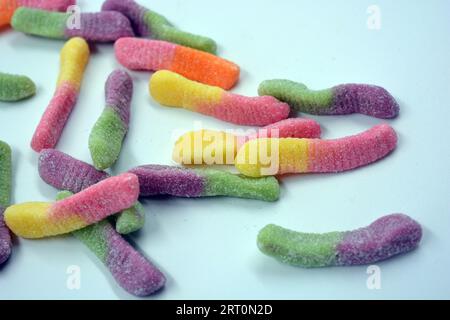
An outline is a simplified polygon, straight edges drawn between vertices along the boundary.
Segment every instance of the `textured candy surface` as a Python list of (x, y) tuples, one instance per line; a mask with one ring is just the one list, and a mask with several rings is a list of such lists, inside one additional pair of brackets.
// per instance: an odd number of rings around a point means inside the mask
[(31, 142), (31, 147), (37, 152), (47, 148), (54, 148), (58, 142), (67, 121), (76, 103), (85, 69), (89, 59), (90, 54), (88, 44), (81, 38), (74, 38), (66, 42), (61, 52), (60, 65), (60, 72), (55, 93), (43, 115), (37, 127)]
[[(40, 152), (38, 168), (40, 177), (48, 184), (60, 190), (68, 190), (74, 193), (77, 193), (109, 177), (108, 173), (96, 169), (92, 165), (76, 159), (60, 151), (52, 149), (45, 149)], [(123, 211), (116, 215), (116, 230), (122, 234), (127, 234), (138, 230), (143, 227), (145, 220), (145, 212), (138, 201), (134, 206)]]
[[(109, 270), (119, 285), (128, 292), (137, 296), (147, 296), (157, 291), (163, 287), (165, 283), (165, 278), (162, 272), (136, 250), (124, 239), (117, 233), (109, 222), (104, 220), (97, 223), (71, 233), (87, 246), (100, 260)], [(57, 200), (61, 200), (71, 196), (73, 194), (67, 191), (62, 191), (57, 195)]]
[(4, 208), (0, 206), (0, 265), (1, 265), (6, 261), (7, 261), (11, 254), (12, 248), (12, 241), (11, 236), (9, 230), (4, 221)]
[(0, 265), (4, 263), (8, 259), (11, 254), (12, 249), (12, 245), (11, 236), (9, 230), (5, 224), (3, 215), (6, 207), (10, 205), (11, 181), (12, 176), (11, 169), (12, 162), (11, 155), (11, 149), (8, 144), (0, 140)]
[(422, 228), (416, 221), (403, 214), (392, 214), (379, 219), (367, 227), (348, 232), (332, 232), (323, 234), (303, 233), (290, 230), (274, 225), (268, 225), (259, 232), (257, 243), (260, 250), (264, 253), (275, 258), (284, 263), (308, 268), (317, 267), (362, 265), (375, 263), (412, 250), (418, 246), (422, 236)]
[(217, 49), (215, 41), (209, 38), (185, 32), (178, 29), (171, 25), (165, 17), (142, 6), (132, 0), (108, 0), (103, 3), (102, 10), (105, 11), (116, 11), (120, 12), (129, 18), (137, 35), (146, 37), (149, 36), (155, 39), (167, 41), (211, 53), (215, 53)]
[(178, 107), (197, 112), (225, 121), (241, 125), (265, 126), (282, 120), (288, 118), (290, 110), (289, 106), (285, 103), (280, 102), (272, 97), (246, 97), (230, 93), (218, 87), (209, 86), (201, 83), (189, 80), (178, 74), (168, 71), (158, 71), (151, 77), (149, 87), (150, 93), (154, 99), (163, 105), (171, 107)]
[(33, 81), (29, 78), (25, 76), (15, 75), (8, 74), (0, 72), (0, 101), (18, 101), (30, 97), (34, 95), (36, 91), (36, 87)]
[(168, 195), (183, 197), (197, 197), (224, 196), (254, 199), (266, 201), (276, 201), (279, 197), (279, 185), (277, 180), (272, 177), (267, 177), (259, 179), (249, 178), (214, 169), (189, 169), (185, 168), (160, 165), (147, 165), (134, 168), (129, 171), (137, 176), (140, 184), (141, 196)]
[(67, 233), (77, 230), (99, 221), (113, 214), (130, 207), (135, 203), (139, 195), (139, 182), (136, 176), (132, 174), (127, 173), (116, 177), (112, 177), (102, 181), (66, 199), (53, 203), (33, 202), (10, 206), (5, 212), (5, 222), (12, 231), (19, 236), (26, 238), (39, 238)]
[(396, 117), (399, 113), (399, 105), (389, 92), (383, 88), (378, 86), (363, 84), (345, 84), (336, 86), (332, 88), (318, 91), (310, 90), (303, 84), (287, 80), (268, 80), (260, 84), (259, 91), (259, 95), (269, 95), (286, 102), (297, 111), (320, 115), (344, 115), (354, 113), (359, 113), (379, 118), (387, 119)]
[(11, 26), (16, 30), (28, 34), (44, 37), (58, 39), (66, 39), (74, 37), (83, 37), (86, 41), (97, 42), (113, 42), (122, 37), (129, 37), (134, 35), (131, 25), (127, 17), (118, 12), (109, 11), (94, 13), (80, 13), (80, 26), (70, 25), (71, 14), (67, 13), (53, 12), (45, 10), (20, 7), (15, 11), (11, 21)]
[(91, 132), (89, 139), (89, 148), (94, 165), (97, 169), (102, 170), (109, 168), (115, 163), (119, 156), (122, 147), (122, 143), (128, 130), (130, 115), (130, 109), (133, 90), (133, 82), (129, 74), (123, 71), (117, 70), (112, 73), (107, 80), (105, 88), (106, 96), (106, 107), (100, 117), (95, 124)]
[(175, 72), (189, 79), (210, 85), (220, 87), (227, 90), (232, 88), (237, 83), (240, 73), (240, 68), (236, 64), (211, 54), (190, 48), (163, 41), (132, 38), (122, 38), (117, 41), (115, 45), (115, 53), (118, 61), (127, 68), (133, 70), (147, 70), (151, 71), (168, 70)]
[(276, 139), (257, 139), (249, 141), (239, 150), (235, 160), (235, 166), (242, 173), (248, 176), (257, 177), (264, 175), (280, 175), (288, 173), (304, 173), (308, 172), (323, 173), (341, 172), (367, 165), (384, 157), (396, 148), (397, 136), (393, 128), (386, 124), (380, 124), (362, 133), (353, 136), (332, 140), (284, 138)]
[(178, 163), (186, 165), (199, 164), (234, 164), (234, 160), (238, 149), (246, 142), (257, 138), (268, 137), (276, 137), (285, 138), (289, 137), (296, 138), (320, 138), (321, 133), (321, 129), (319, 124), (313, 120), (300, 118), (295, 118), (281, 121), (257, 130), (250, 130), (255, 132), (245, 135), (236, 135), (229, 132), (225, 132), (209, 130), (192, 131), (185, 134), (178, 139), (173, 150), (173, 160)]

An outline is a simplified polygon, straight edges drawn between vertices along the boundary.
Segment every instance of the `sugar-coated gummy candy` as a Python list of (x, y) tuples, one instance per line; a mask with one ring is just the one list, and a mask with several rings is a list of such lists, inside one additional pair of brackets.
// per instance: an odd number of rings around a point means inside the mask
[(318, 115), (343, 115), (355, 113), (359, 113), (379, 118), (387, 119), (394, 118), (399, 115), (399, 105), (390, 93), (385, 89), (379, 86), (363, 84), (344, 84), (328, 89), (316, 91), (308, 89), (304, 84), (298, 83), (288, 80), (268, 80), (261, 83), (259, 90), (259, 95), (269, 95), (286, 102), (293, 108), (298, 111)]
[(186, 168), (161, 165), (144, 165), (129, 170), (129, 172), (134, 174), (138, 177), (140, 186), (140, 196), (145, 197), (159, 195), (168, 195), (180, 197), (200, 197), (223, 196), (253, 199), (267, 201), (276, 201), (279, 197), (279, 182), (273, 177), (267, 177), (256, 179), (234, 174), (228, 172), (206, 168), (200, 168), (190, 169)]
[(60, 71), (56, 90), (52, 99), (46, 109), (36, 129), (31, 142), (32, 149), (39, 153), (43, 149), (50, 148), (54, 148), (59, 140), (66, 123), (76, 103), (80, 89), (85, 69), (89, 59), (90, 52), (87, 42), (81, 38), (71, 38), (63, 47), (61, 51), (60, 64)]
[(54, 203), (36, 202), (32, 202), (10, 206), (6, 210), (4, 216), (7, 225), (13, 233), (24, 238), (40, 238), (68, 233), (80, 229), (97, 222), (113, 214), (130, 207), (137, 201), (139, 194), (139, 183), (138, 179), (134, 174), (126, 173), (115, 177), (111, 177), (96, 184), (68, 198)]
[(177, 73), (189, 79), (213, 86), (217, 86), (226, 90), (230, 89), (237, 83), (240, 73), (240, 68), (234, 63), (208, 53), (179, 45), (163, 41), (133, 38), (121, 38), (115, 44), (115, 54), (119, 62), (128, 69), (135, 70), (146, 70), (150, 71), (169, 70)]
[(120, 12), (129, 18), (133, 26), (135, 32), (138, 36), (149, 37), (174, 43), (215, 54), (217, 47), (215, 41), (209, 38), (185, 32), (176, 28), (163, 16), (140, 5), (132, 0), (108, 0), (103, 3), (102, 10), (105, 11), (116, 11)]
[(11, 236), (9, 230), (4, 221), (4, 212), (5, 208), (9, 206), (10, 202), (11, 184), (11, 172), (12, 168), (11, 149), (7, 143), (0, 141), (0, 266), (10, 257), (12, 249), (12, 243)]
[[(131, 294), (138, 296), (147, 296), (159, 290), (164, 286), (166, 279), (162, 272), (128, 243), (121, 235), (117, 233), (108, 221), (104, 220), (71, 233), (89, 248), (109, 270), (116, 281), (121, 287)], [(62, 200), (73, 195), (68, 191), (63, 191), (57, 194), (57, 200)]]
[(236, 167), (242, 174), (253, 177), (259, 177), (265, 175), (280, 175), (290, 173), (333, 173), (345, 171), (367, 165), (384, 157), (394, 150), (397, 144), (397, 135), (393, 128), (386, 124), (380, 124), (362, 133), (353, 136), (332, 140), (283, 138), (267, 138), (251, 140), (239, 149), (235, 162)]
[(151, 96), (158, 102), (163, 105), (171, 107), (177, 107), (204, 114), (228, 122), (240, 125), (255, 126), (265, 126), (288, 118), (290, 111), (289, 105), (269, 96), (259, 97), (246, 97), (228, 92), (218, 87), (211, 86), (190, 80), (174, 72), (162, 70), (155, 73), (150, 79), (149, 88)]
[(257, 239), (257, 245), (263, 253), (287, 264), (309, 268), (335, 266), (348, 266), (372, 264), (412, 250), (418, 246), (422, 236), (422, 228), (415, 220), (403, 214), (391, 214), (378, 219), (367, 227), (345, 232), (332, 232), (320, 234), (296, 232), (271, 224), (263, 228), (259, 233)]
[(89, 148), (94, 165), (97, 169), (102, 170), (109, 168), (115, 163), (119, 156), (122, 147), (122, 143), (128, 130), (130, 118), (130, 109), (133, 90), (133, 82), (129, 74), (120, 70), (115, 70), (108, 78), (105, 86), (106, 100), (106, 106), (102, 114), (95, 124), (91, 132), (89, 139)]
[(300, 118), (293, 118), (280, 121), (257, 130), (253, 133), (246, 135), (236, 135), (228, 132), (208, 130), (192, 131), (185, 134), (178, 139), (173, 150), (173, 160), (178, 163), (186, 165), (199, 164), (205, 164), (209, 165), (216, 164), (234, 164), (234, 160), (238, 149), (247, 141), (262, 137), (276, 137), (285, 138), (289, 137), (296, 138), (320, 138), (321, 132), (320, 126), (315, 120)]
[(81, 37), (90, 42), (113, 42), (122, 37), (126, 37), (135, 36), (128, 18), (119, 12), (109, 11), (93, 13), (80, 13), (79, 26), (70, 24), (72, 17), (70, 13), (63, 13), (44, 10), (21, 7), (15, 11), (11, 21), (12, 27), (16, 30), (24, 33), (42, 37), (57, 39), (67, 39), (75, 37)]
[[(48, 184), (60, 190), (67, 190), (74, 193), (77, 193), (111, 176), (107, 173), (99, 170), (89, 164), (74, 158), (60, 151), (53, 149), (45, 149), (40, 152), (38, 164), (38, 169), (40, 177)], [(127, 234), (138, 230), (142, 228), (145, 222), (145, 213), (141, 204), (137, 201), (135, 205), (115, 215), (116, 219), (115, 229), (121, 234)]]
[(36, 91), (36, 87), (33, 81), (29, 78), (25, 76), (17, 75), (13, 75), (0, 72), (0, 101), (4, 101), (9, 102), (22, 100), (30, 97), (34, 95)]

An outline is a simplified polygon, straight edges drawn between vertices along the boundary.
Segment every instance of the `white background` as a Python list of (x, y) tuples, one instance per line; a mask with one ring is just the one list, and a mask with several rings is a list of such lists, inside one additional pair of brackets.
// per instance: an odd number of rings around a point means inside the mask
[[(194, 199), (163, 198), (146, 200), (147, 222), (142, 231), (130, 237), (131, 241), (166, 273), (168, 280), (166, 288), (152, 299), (216, 299), (264, 298), (277, 299), (327, 298), (450, 298), (450, 258), (448, 251), (450, 240), (449, 171), (450, 61), (448, 1), (347, 1), (250, 1), (162, 0), (141, 2), (166, 16), (180, 28), (215, 38), (219, 45), (219, 54), (242, 66), (242, 77), (234, 92), (254, 96), (260, 81), (272, 78), (285, 78), (303, 82), (316, 90), (347, 82), (378, 84), (388, 89), (401, 103), (401, 116), (389, 122), (399, 133), (398, 149), (387, 158), (371, 166), (343, 174), (296, 176), (282, 179), (281, 199), (275, 203), (226, 198)], [(269, 222), (293, 229), (314, 232), (351, 229), (366, 225), (381, 216), (394, 212), (406, 213), (424, 225), (424, 236), (420, 248), (412, 253), (381, 263), (381, 290), (368, 290), (366, 267), (336, 268), (307, 270), (283, 265), (260, 253), (255, 245), (257, 232)], [(33, 132), (53, 93), (59, 68), (59, 52), (64, 42), (27, 36), (9, 30), (0, 32), (0, 71), (29, 75), (38, 85), (37, 96), (17, 104), (0, 103), (0, 139), (9, 142), (13, 148), (14, 170), (13, 202), (50, 201), (56, 196), (56, 190), (41, 181), (37, 172), (37, 156), (29, 146)], [(80, 243), (70, 236), (35, 241), (17, 239), (11, 260), (0, 270), (0, 298), (76, 299), (81, 298), (134, 298), (118, 287), (104, 266)], [(200, 121), (205, 128), (225, 129), (234, 127), (217, 120), (186, 111), (161, 107), (148, 95), (149, 72), (134, 73), (135, 90), (132, 108), (132, 123), (120, 159), (112, 172), (118, 173), (137, 165), (155, 163), (172, 165), (171, 154), (175, 132), (193, 129), (195, 121)], [(57, 148), (90, 163), (87, 145), (89, 132), (104, 107), (104, 83), (109, 73), (120, 67), (114, 57), (112, 45), (96, 45), (85, 75), (79, 100)], [(360, 115), (336, 117), (312, 117), (322, 123), (324, 139), (356, 134), (382, 121)], [(66, 270), (71, 264), (81, 267), (81, 290), (67, 290)], [(381, 30), (367, 29), (367, 7), (378, 4), (382, 15)], [(83, 11), (98, 11), (102, 1), (79, 1)]]

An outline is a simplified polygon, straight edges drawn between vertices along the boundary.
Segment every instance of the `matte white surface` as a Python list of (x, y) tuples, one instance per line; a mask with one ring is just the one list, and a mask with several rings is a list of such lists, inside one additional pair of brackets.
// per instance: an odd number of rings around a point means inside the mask
[[(374, 298), (450, 298), (450, 231), (450, 171), (449, 118), (450, 84), (449, 1), (344, 1), (286, 1), (264, 0), (215, 2), (203, 0), (140, 1), (166, 16), (179, 27), (192, 32), (210, 36), (218, 42), (220, 55), (238, 63), (242, 68), (242, 77), (234, 92), (254, 96), (259, 82), (272, 78), (285, 78), (301, 81), (313, 88), (320, 89), (346, 82), (378, 84), (388, 89), (401, 102), (401, 116), (389, 122), (399, 133), (399, 148), (387, 158), (371, 166), (343, 174), (297, 176), (283, 179), (281, 199), (275, 203), (223, 198), (199, 199), (146, 199), (147, 222), (143, 230), (130, 239), (168, 275), (167, 287), (153, 299), (233, 299)], [(381, 263), (381, 290), (368, 290), (366, 267), (336, 268), (308, 270), (283, 265), (260, 253), (255, 244), (257, 231), (270, 222), (294, 229), (315, 232), (351, 229), (367, 225), (379, 217), (394, 212), (404, 212), (424, 225), (424, 238), (419, 249), (409, 254)], [(32, 37), (8, 30), (0, 33), (0, 71), (29, 75), (39, 86), (35, 98), (16, 104), (0, 103), (0, 139), (9, 142), (13, 149), (14, 169), (13, 203), (33, 200), (50, 201), (56, 196), (56, 190), (42, 182), (37, 173), (37, 156), (28, 145), (43, 111), (53, 94), (59, 67), (59, 52), (64, 42)], [(17, 240), (10, 261), (0, 269), (0, 298), (24, 298), (63, 299), (96, 298), (100, 299), (133, 298), (116, 285), (109, 273), (86, 247), (70, 236), (36, 241)], [(135, 83), (131, 128), (119, 161), (112, 172), (117, 173), (137, 165), (153, 163), (172, 164), (171, 155), (174, 138), (181, 132), (194, 128), (195, 121), (201, 121), (202, 127), (214, 129), (234, 128), (228, 124), (195, 113), (159, 106), (148, 94), (147, 85), (150, 73), (132, 72)], [(104, 107), (104, 83), (109, 73), (120, 66), (114, 57), (112, 45), (97, 45), (86, 72), (80, 98), (57, 148), (90, 163), (87, 145), (89, 132)], [(382, 121), (360, 115), (340, 117), (312, 117), (322, 123), (324, 139), (356, 134)], [(66, 270), (71, 264), (81, 267), (81, 290), (68, 290)], [(367, 7), (378, 4), (382, 15), (381, 30), (367, 29)], [(97, 11), (101, 1), (79, 1), (83, 11)]]

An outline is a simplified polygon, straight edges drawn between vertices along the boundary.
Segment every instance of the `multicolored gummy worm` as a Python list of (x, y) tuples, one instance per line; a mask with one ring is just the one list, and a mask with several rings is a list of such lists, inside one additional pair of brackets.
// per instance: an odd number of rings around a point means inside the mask
[(11, 236), (9, 230), (5, 224), (4, 219), (4, 209), (10, 205), (11, 184), (12, 174), (12, 168), (11, 147), (6, 143), (0, 140), (0, 266), (8, 259), (11, 254), (12, 248), (12, 241)]
[(192, 131), (185, 134), (178, 139), (173, 150), (173, 160), (178, 163), (186, 165), (199, 165), (204, 164), (208, 165), (217, 164), (234, 164), (234, 160), (240, 147), (248, 141), (254, 139), (266, 137), (295, 138), (320, 138), (321, 132), (320, 126), (315, 120), (300, 118), (291, 118), (273, 124), (257, 130), (249, 130), (253, 133), (244, 135), (237, 135), (229, 132), (208, 130)]
[[(165, 285), (166, 279), (162, 272), (147, 259), (136, 250), (124, 239), (114, 229), (108, 221), (104, 220), (71, 233), (90, 249), (108, 269), (118, 284), (129, 293), (138, 296), (147, 296), (152, 294), (159, 290)], [(71, 196), (73, 194), (68, 191), (63, 191), (57, 194), (57, 200), (62, 200)]]
[(116, 11), (120, 12), (129, 18), (134, 28), (135, 33), (139, 36), (146, 37), (151, 37), (155, 39), (167, 41), (211, 53), (216, 53), (217, 47), (215, 41), (209, 38), (185, 32), (174, 27), (165, 17), (142, 6), (132, 0), (108, 0), (103, 3), (102, 10), (105, 11)]
[(21, 7), (15, 11), (11, 21), (11, 26), (16, 30), (28, 34), (43, 37), (57, 39), (67, 39), (75, 37), (81, 37), (90, 42), (113, 42), (122, 37), (130, 37), (134, 35), (130, 22), (121, 12), (108, 11), (93, 13), (80, 13), (78, 22), (75, 14), (54, 12), (44, 10)]
[(364, 84), (344, 84), (336, 86), (332, 88), (318, 91), (308, 89), (304, 84), (298, 83), (288, 80), (268, 80), (261, 83), (258, 91), (260, 95), (269, 95), (286, 102), (293, 108), (298, 111), (318, 115), (345, 115), (355, 113), (359, 113), (377, 118), (388, 119), (397, 117), (399, 113), (399, 105), (390, 93), (382, 87)]
[(84, 39), (80, 38), (73, 38), (66, 42), (61, 52), (60, 65), (60, 72), (55, 93), (43, 115), (37, 127), (31, 142), (31, 148), (37, 152), (47, 148), (54, 148), (58, 142), (67, 121), (76, 103), (78, 96), (85, 69), (88, 62), (90, 53), (88, 45)]
[[(60, 190), (67, 190), (74, 193), (78, 193), (87, 188), (111, 176), (107, 172), (97, 170), (92, 165), (76, 159), (60, 151), (52, 149), (46, 149), (41, 151), (39, 158), (38, 169), (40, 177), (48, 184)], [(145, 213), (144, 209), (140, 203), (136, 201), (135, 205), (115, 215), (116, 219), (115, 225), (116, 231), (122, 234), (128, 234), (142, 228), (145, 222)]]
[(276, 201), (279, 197), (279, 182), (273, 177), (266, 177), (258, 179), (245, 177), (222, 171), (207, 168), (191, 169), (161, 165), (145, 165), (129, 170), (129, 172), (134, 174), (138, 177), (140, 186), (140, 196), (146, 197), (158, 195), (168, 195), (180, 197), (194, 198), (199, 197), (224, 196), (268, 201)]
[(122, 143), (128, 130), (130, 119), (130, 110), (133, 91), (133, 81), (128, 73), (120, 70), (115, 70), (108, 78), (105, 86), (106, 100), (106, 106), (102, 114), (95, 124), (91, 132), (89, 139), (89, 148), (94, 165), (97, 169), (102, 170), (109, 168), (117, 161), (122, 147)]
[(4, 215), (5, 222), (12, 232), (21, 237), (34, 239), (58, 235), (68, 233), (85, 227), (100, 221), (109, 216), (122, 210), (129, 208), (137, 201), (139, 194), (139, 182), (136, 176), (132, 174), (126, 173), (115, 177), (111, 177), (96, 184), (66, 199), (54, 203), (36, 202), (30, 202), (11, 206), (6, 209)]
[(150, 71), (167, 70), (175, 72), (191, 80), (214, 86), (220, 87), (226, 90), (230, 89), (239, 81), (240, 68), (234, 63), (208, 53), (179, 45), (163, 41), (132, 38), (121, 38), (115, 44), (115, 54), (119, 62), (128, 69), (135, 70), (145, 70)]
[(47, 10), (52, 11), (66, 11), (69, 6), (76, 4), (76, 0), (0, 0), (0, 27), (4, 26), (9, 24), (14, 13), (17, 8), (22, 7), (27, 7)]
[(362, 133), (356, 135), (334, 140), (306, 139), (284, 138), (279, 139), (271, 138), (257, 139), (249, 141), (239, 150), (235, 160), (235, 166), (242, 174), (252, 177), (258, 177), (266, 175), (280, 175), (290, 173), (335, 173), (353, 169), (370, 164), (384, 157), (394, 150), (397, 144), (397, 135), (393, 128), (386, 124), (380, 124)]
[(422, 228), (415, 220), (403, 214), (391, 214), (378, 219), (367, 227), (351, 231), (341, 232), (331, 232), (322, 234), (304, 233), (289, 230), (272, 224), (265, 227), (260, 231), (257, 240), (258, 247), (265, 254), (275, 258), (283, 263), (308, 268), (336, 266), (348, 266), (372, 264), (412, 250), (418, 246), (422, 236)]
[(246, 97), (228, 92), (218, 87), (214, 87), (189, 80), (179, 74), (169, 71), (157, 71), (151, 78), (149, 85), (150, 94), (156, 101), (163, 105), (171, 107), (178, 107), (211, 116), (224, 121), (240, 125), (255, 126), (265, 126), (288, 118), (290, 111), (289, 105), (269, 96), (259, 97)]
[(34, 95), (36, 91), (36, 87), (33, 81), (29, 78), (25, 76), (15, 75), (8, 74), (0, 72), (0, 101), (12, 102), (22, 100), (30, 97)]

